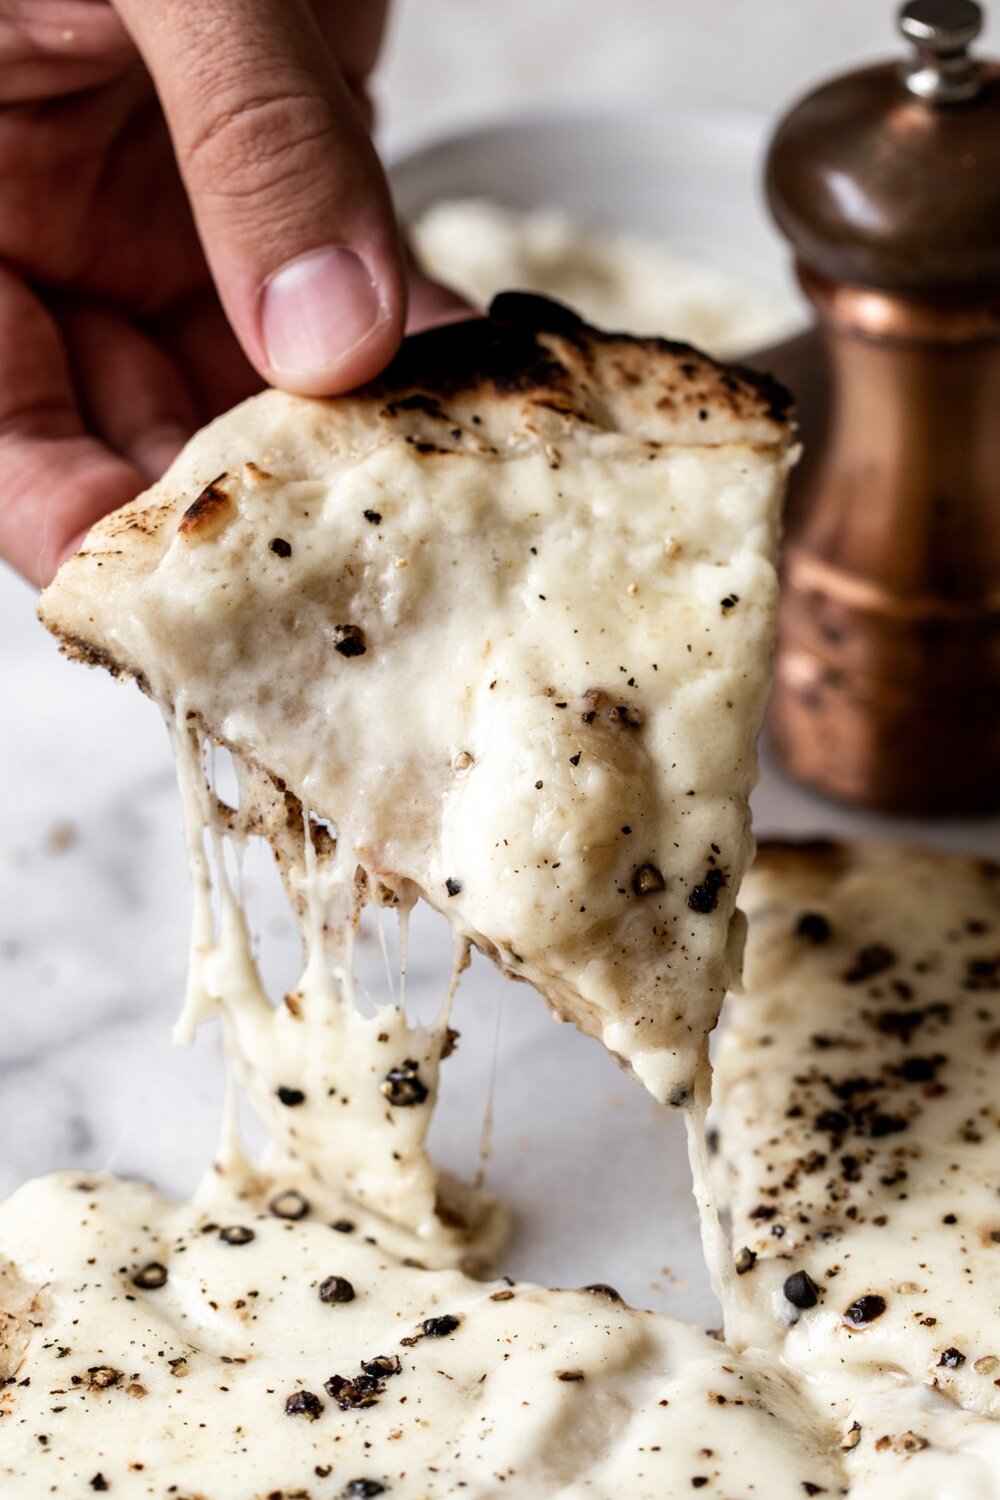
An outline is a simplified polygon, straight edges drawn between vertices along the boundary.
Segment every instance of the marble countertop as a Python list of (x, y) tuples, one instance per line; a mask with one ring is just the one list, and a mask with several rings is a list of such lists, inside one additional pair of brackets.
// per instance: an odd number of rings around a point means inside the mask
[[(54, 1166), (110, 1167), (182, 1193), (206, 1164), (218, 1128), (222, 1083), (217, 1034), (210, 1026), (190, 1054), (169, 1051), (169, 1036), (185, 971), (189, 897), (169, 745), (155, 708), (133, 689), (64, 661), (35, 619), (30, 589), (6, 572), (0, 578), (0, 699), (5, 705), (0, 741), (0, 988), (4, 1019), (0, 1056), (4, 1124), (0, 1193)], [(592, 1043), (553, 1023), (538, 997), (476, 961), (460, 994), (456, 1022), (463, 1040), (447, 1071), (435, 1137), (439, 1159), (468, 1176), (479, 1166), (479, 1134), (495, 1068), (493, 1148), (486, 1182), (515, 1205), (519, 1227), (505, 1269), (563, 1285), (609, 1280), (632, 1300), (710, 1322), (715, 1316), (697, 1248), (680, 1120), (662, 1114)], [(402, 0), (391, 37), (380, 91), (387, 134), (398, 144), (493, 111), (569, 103), (662, 98), (672, 90), (770, 109), (818, 75), (892, 44), (888, 9), (860, 0), (831, 4), (735, 0), (628, 0), (611, 8), (590, 0), (506, 0), (504, 7), (461, 6), (441, 0)], [(922, 827), (855, 815), (822, 802), (789, 783), (766, 761), (754, 808), (760, 833), (884, 833), (994, 854), (1000, 850), (1000, 819)], [(417, 924), (410, 984), (418, 1006), (432, 1007), (444, 984), (448, 948), (430, 917)], [(250, 865), (250, 885), (260, 887), (258, 922), (277, 951), (292, 940), (263, 868)], [(377, 947), (369, 937), (363, 963), (376, 974)]]

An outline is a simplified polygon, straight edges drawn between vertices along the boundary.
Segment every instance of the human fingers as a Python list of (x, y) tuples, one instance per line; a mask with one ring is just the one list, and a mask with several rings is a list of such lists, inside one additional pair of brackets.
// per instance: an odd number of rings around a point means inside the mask
[(95, 520), (133, 497), (145, 484), (139, 468), (115, 453), (86, 431), (75, 397), (70, 373), (56, 321), (25, 284), (10, 271), (0, 266), (0, 554), (34, 583), (48, 583), (58, 564)]
[(263, 388), (264, 382), (249, 361), (227, 320), (214, 288), (210, 286), (165, 309), (149, 326), (150, 333), (167, 352), (180, 370), (195, 403), (199, 422), (205, 423)]
[(265, 379), (291, 390), (320, 395), (345, 390), (377, 374), (396, 350), (405, 322), (405, 285), (399, 237), (384, 175), (352, 95), (304, 0), (217, 0), (209, 7), (182, 0), (117, 0), (118, 9), (141, 51), (160, 94), (208, 260), (226, 313), (250, 360)]
[(0, 0), (0, 103), (9, 104), (48, 100), (105, 83), (135, 58), (133, 45), (116, 12), (101, 0)]
[(354, 0), (313, 0), (313, 10), (317, 24), (363, 117), (367, 129), (372, 132), (374, 112), (367, 87), (367, 81), (377, 59), (383, 36), (389, 5), (388, 0), (367, 0), (360, 5)]
[(59, 307), (59, 321), (81, 412), (88, 430), (131, 462), (149, 482), (157, 480), (199, 424), (194, 401), (177, 366), (156, 343), (114, 310), (91, 303), (76, 302)]
[(458, 293), (449, 287), (429, 277), (415, 266), (411, 267), (407, 326), (406, 333), (414, 333), (437, 325), (483, 316), (482, 309), (475, 309)]

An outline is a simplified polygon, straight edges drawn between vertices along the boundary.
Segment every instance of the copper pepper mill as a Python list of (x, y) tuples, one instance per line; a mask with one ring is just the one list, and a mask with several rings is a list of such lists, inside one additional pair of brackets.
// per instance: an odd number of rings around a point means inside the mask
[(773, 746), (791, 773), (833, 797), (887, 810), (927, 813), (964, 812), (1000, 806), (1000, 66), (969, 55), (983, 16), (972, 0), (913, 0), (900, 11), (900, 30), (917, 49), (911, 60), (870, 67), (833, 80), (798, 103), (778, 125), (766, 165), (771, 211), (794, 248), (798, 278), (819, 315), (819, 339), (811, 347), (825, 366), (826, 392), (810, 407), (808, 382), (801, 392), (806, 453), (791, 490), (784, 557), (784, 586), (770, 727)]

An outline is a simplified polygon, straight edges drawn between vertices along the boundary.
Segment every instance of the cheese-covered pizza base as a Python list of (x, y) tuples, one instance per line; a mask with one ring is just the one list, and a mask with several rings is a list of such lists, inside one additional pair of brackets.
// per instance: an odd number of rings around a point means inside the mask
[(378, 383), (352, 396), (313, 401), (267, 392), (198, 434), (156, 487), (97, 526), (42, 599), (41, 615), (69, 652), (137, 676), (158, 701), (265, 773), (336, 830), (343, 864), (405, 903), (418, 893), (511, 975), (538, 986), (556, 1013), (598, 1037), (662, 1100), (684, 1103), (727, 986), (737, 978), (743, 930), (734, 899), (752, 848), (747, 805), (767, 684), (776, 599), (774, 550), (791, 437), (782, 395), (760, 378), (722, 368), (684, 347), (599, 333), (545, 300), (510, 295), (497, 301), (491, 318), (417, 336)]
[[(989, 1494), (984, 1474), (1000, 1474), (1000, 1427), (980, 1419), (1000, 1415), (1000, 866), (887, 844), (765, 846), (744, 889), (750, 925), (744, 993), (732, 998), (717, 1060), (716, 1095), (719, 1176), (742, 1272), (733, 1320), (742, 1340), (781, 1358), (844, 1423), (852, 1472), (869, 1470), (888, 1486), (891, 1465), (920, 1476), (941, 1474), (940, 1490), (925, 1476), (910, 1495)], [(963, 1484), (941, 1454), (967, 1446), (987, 1458), (964, 1460), (977, 1483)]]

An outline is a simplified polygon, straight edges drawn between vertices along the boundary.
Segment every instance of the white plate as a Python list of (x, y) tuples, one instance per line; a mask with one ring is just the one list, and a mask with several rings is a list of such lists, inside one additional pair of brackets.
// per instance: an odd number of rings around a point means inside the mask
[(771, 223), (763, 199), (760, 179), (768, 127), (765, 118), (749, 112), (719, 110), (690, 102), (666, 106), (519, 117), (480, 124), (397, 155), (390, 171), (399, 211), (408, 220), (440, 198), (482, 196), (519, 210), (558, 206), (588, 225), (641, 234), (663, 241), (677, 251), (788, 298), (791, 331), (805, 322), (804, 307), (792, 280), (786, 246)]

